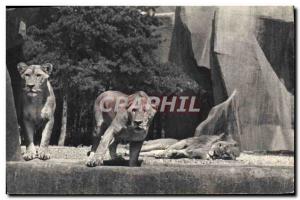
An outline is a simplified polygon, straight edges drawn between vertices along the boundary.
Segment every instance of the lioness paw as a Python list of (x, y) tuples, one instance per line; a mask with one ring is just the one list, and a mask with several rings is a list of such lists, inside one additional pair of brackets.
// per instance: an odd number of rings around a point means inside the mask
[(46, 160), (50, 159), (50, 153), (49, 153), (45, 150), (39, 150), (38, 153), (38, 158), (42, 160)]
[(33, 159), (36, 158), (36, 152), (34, 151), (26, 151), (24, 155), (23, 156), (24, 160), (28, 161)]
[(99, 159), (96, 159), (94, 156), (93, 158), (89, 158), (86, 163), (86, 164), (88, 167), (92, 167), (99, 166), (103, 164), (103, 160)]

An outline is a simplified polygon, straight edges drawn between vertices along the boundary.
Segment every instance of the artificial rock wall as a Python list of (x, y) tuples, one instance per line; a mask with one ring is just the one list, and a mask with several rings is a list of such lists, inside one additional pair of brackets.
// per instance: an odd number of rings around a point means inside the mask
[[(210, 72), (211, 76), (214, 106), (226, 100), (235, 88), (238, 93), (237, 100), (241, 131), (241, 146), (243, 150), (294, 150), (294, 73), (295, 69), (294, 62), (294, 12), (293, 7), (177, 7), (175, 14), (175, 22), (169, 60), (173, 62), (180, 63), (188, 69), (197, 66), (201, 69), (205, 68)], [(200, 81), (207, 83), (206, 77), (200, 77)], [(212, 132), (207, 134), (216, 134)], [(230, 133), (234, 135), (239, 133)]]

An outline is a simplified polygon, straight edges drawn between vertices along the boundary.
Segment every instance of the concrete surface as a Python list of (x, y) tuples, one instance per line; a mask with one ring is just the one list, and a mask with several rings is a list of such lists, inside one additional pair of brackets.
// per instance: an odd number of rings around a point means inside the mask
[[(178, 159), (158, 159), (151, 157), (144, 157), (142, 152), (139, 158), (143, 160), (143, 165), (149, 165), (172, 166), (178, 166), (185, 165), (183, 166), (198, 165), (212, 165), (239, 166), (266, 166), (289, 167), (294, 167), (294, 158), (292, 154), (273, 154), (259, 153), (247, 152), (249, 153), (242, 152), (236, 161), (228, 160), (210, 160), (190, 159), (186, 158)], [(53, 146), (49, 147), (51, 158), (48, 162), (67, 162), (80, 163), (84, 164), (88, 151), (90, 151), (90, 147), (85, 146), (83, 147), (69, 147)], [(123, 145), (123, 148), (120, 144), (117, 149), (117, 153), (125, 157), (125, 159), (129, 157), (125, 156), (128, 152)], [(21, 148), (22, 153), (25, 151), (25, 147), (23, 145)], [(109, 155), (107, 151), (106, 159), (109, 159)], [(39, 161), (35, 160), (31, 162)]]
[(51, 147), (52, 158), (48, 161), (43, 161), (36, 159), (28, 162), (22, 161), (13, 161), (7, 162), (7, 193), (10, 194), (246, 194), (289, 194), (294, 192), (294, 160), (292, 156), (260, 155), (243, 154), (237, 161), (228, 161), (220, 160), (210, 161), (190, 159), (181, 159), (173, 160), (167, 159), (143, 158), (142, 166), (131, 168), (124, 166), (101, 166), (93, 168), (88, 168), (84, 164), (88, 147), (79, 148), (71, 147)]
[(143, 166), (138, 168), (134, 168), (115, 166), (103, 166), (94, 168), (90, 168), (78, 163), (58, 162), (56, 163), (39, 161), (41, 162), (7, 162), (7, 193), (10, 194), (228, 194), (247, 193), (256, 194), (260, 193), (267, 194), (293, 193), (294, 189), (294, 174), (292, 167), (248, 167), (214, 166), (208, 165), (188, 167)]

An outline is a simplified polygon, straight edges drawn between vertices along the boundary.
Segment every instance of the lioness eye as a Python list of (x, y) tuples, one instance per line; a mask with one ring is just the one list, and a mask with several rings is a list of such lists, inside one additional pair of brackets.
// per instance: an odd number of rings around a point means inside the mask
[(31, 75), (29, 74), (25, 74), (26, 77), (29, 77)]
[(136, 112), (137, 110), (138, 109), (134, 108), (133, 107), (132, 112)]
[(37, 77), (40, 77), (42, 75), (40, 74), (36, 74)]

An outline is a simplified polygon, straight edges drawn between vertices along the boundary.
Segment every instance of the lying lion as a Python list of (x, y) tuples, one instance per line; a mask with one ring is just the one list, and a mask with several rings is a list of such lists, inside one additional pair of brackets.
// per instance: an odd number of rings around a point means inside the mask
[(202, 135), (197, 137), (193, 137), (177, 141), (179, 140), (167, 138), (152, 140), (145, 142), (141, 150), (141, 156), (146, 156), (160, 158), (185, 158), (208, 159), (228, 159), (235, 160), (240, 154), (240, 149), (238, 143), (229, 135), (223, 133), (219, 135)]
[(128, 96), (127, 95), (117, 91), (106, 91), (97, 98), (94, 105), (95, 119), (96, 124), (94, 133), (93, 134), (93, 144), (87, 160), (86, 165), (92, 167), (103, 164), (103, 160), (107, 150), (109, 149), (109, 152), (112, 159), (119, 159), (116, 153), (116, 149), (119, 142), (125, 142), (130, 143), (129, 152), (130, 155), (129, 166), (137, 166), (139, 154), (144, 141), (147, 135), (150, 124), (156, 112), (155, 106), (150, 103), (148, 95), (144, 92), (140, 91)]
[[(23, 89), (21, 97), (22, 99), (21, 118), (20, 122), (21, 132), (25, 138), (26, 151), (22, 157), (26, 160), (31, 160), (37, 157), (42, 160), (46, 160), (50, 158), (50, 155), (48, 151), (48, 147), (51, 135), (54, 122), (54, 114), (56, 103), (54, 93), (51, 85), (48, 78), (52, 71), (53, 65), (48, 63), (40, 65), (31, 65), (29, 66), (24, 63), (19, 63), (17, 67), (22, 79)], [(42, 134), (41, 141), (34, 141), (34, 136), (41, 128)], [(41, 143), (37, 152), (34, 143)]]

